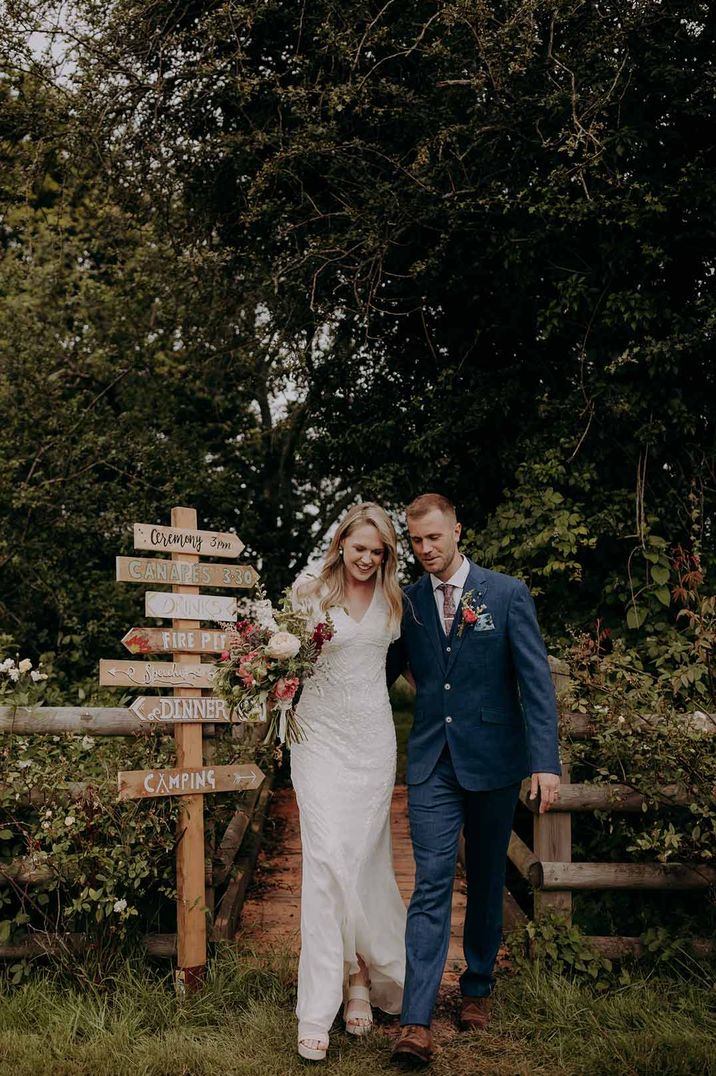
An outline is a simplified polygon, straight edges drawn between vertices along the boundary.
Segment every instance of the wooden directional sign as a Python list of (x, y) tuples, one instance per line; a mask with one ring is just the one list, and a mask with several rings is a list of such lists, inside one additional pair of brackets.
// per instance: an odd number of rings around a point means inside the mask
[(151, 559), (121, 556), (116, 558), (116, 580), (124, 582), (171, 584), (251, 589), (256, 583), (259, 575), (254, 568), (248, 565), (228, 565), (208, 563), (193, 563), (164, 559)]
[(145, 614), (151, 617), (202, 621), (209, 620), (224, 622), (233, 622), (236, 618), (236, 598), (204, 594), (194, 594), (148, 591), (145, 594)]
[(198, 723), (207, 722), (212, 723), (239, 722), (247, 720), (236, 712), (230, 719), (228, 709), (222, 699), (211, 697), (192, 697), (160, 696), (152, 697), (140, 696), (131, 704), (130, 709), (143, 721), (154, 723)]
[(184, 630), (157, 628), (132, 627), (120, 641), (131, 654), (144, 654), (178, 652), (189, 653), (222, 653), (228, 649), (230, 635), (226, 632), (208, 629)]
[(212, 687), (216, 666), (209, 664), (197, 664), (166, 662), (134, 661), (115, 661), (102, 659), (100, 663), (100, 685), (114, 687), (137, 687), (146, 688), (187, 687), (199, 689)]
[(212, 766), (163, 770), (131, 771), (119, 771), (118, 776), (118, 800), (126, 800), (164, 796), (202, 794), (226, 791), (243, 791), (256, 788), (262, 783), (264, 776), (261, 770), (253, 764)]
[(238, 557), (245, 546), (236, 534), (226, 532), (217, 532), (135, 523), (134, 528), (134, 548), (138, 549), (177, 553), (184, 553), (231, 558)]

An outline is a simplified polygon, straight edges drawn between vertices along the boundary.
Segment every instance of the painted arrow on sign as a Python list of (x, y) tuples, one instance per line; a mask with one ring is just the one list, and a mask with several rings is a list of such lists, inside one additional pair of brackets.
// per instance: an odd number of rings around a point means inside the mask
[(151, 559), (120, 556), (116, 558), (116, 580), (125, 582), (171, 584), (197, 586), (206, 586), (249, 589), (255, 586), (259, 575), (251, 565), (228, 565), (208, 563), (189, 563), (185, 561), (174, 561), (166, 559)]
[(154, 723), (164, 723), (207, 722), (212, 723), (243, 722), (247, 719), (236, 711), (230, 719), (228, 709), (222, 699), (213, 697), (174, 697), (160, 696), (152, 697), (140, 696), (131, 704), (130, 709), (143, 721)]
[(176, 652), (193, 653), (221, 653), (227, 650), (229, 645), (229, 633), (208, 629), (185, 630), (157, 628), (132, 627), (120, 641), (131, 654), (144, 654)]
[(172, 688), (183, 687), (200, 689), (212, 687), (216, 668), (213, 664), (198, 664), (167, 662), (154, 662), (116, 661), (101, 659), (100, 665), (99, 685), (113, 687)]
[(132, 771), (119, 771), (118, 776), (118, 797), (120, 801), (150, 797), (212, 793), (226, 791), (243, 791), (259, 787), (265, 777), (262, 771), (253, 764), (162, 770)]
[(245, 547), (237, 535), (229, 532), (218, 532), (199, 530), (194, 530), (141, 523), (134, 523), (134, 548), (167, 552), (184, 552), (193, 554), (233, 558), (238, 557)]
[(236, 598), (204, 594), (180, 594), (169, 592), (161, 592), (147, 591), (145, 595), (145, 615), (164, 619), (209, 620), (223, 622), (233, 622), (236, 618)]

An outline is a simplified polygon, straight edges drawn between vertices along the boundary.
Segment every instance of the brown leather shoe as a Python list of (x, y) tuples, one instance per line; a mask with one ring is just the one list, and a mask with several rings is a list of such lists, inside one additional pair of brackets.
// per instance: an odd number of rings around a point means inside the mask
[(463, 996), (459, 1020), (460, 1029), (465, 1031), (482, 1030), (486, 1029), (491, 1020), (492, 999), (488, 996), (482, 997), (469, 997)]
[(421, 1068), (427, 1066), (432, 1059), (433, 1052), (431, 1028), (420, 1025), (406, 1025), (402, 1028), (391, 1055), (391, 1061), (409, 1068)]

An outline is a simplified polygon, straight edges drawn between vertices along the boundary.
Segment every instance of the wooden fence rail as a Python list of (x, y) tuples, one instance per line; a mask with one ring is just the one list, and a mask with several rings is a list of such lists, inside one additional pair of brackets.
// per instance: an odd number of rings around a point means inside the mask
[[(585, 890), (703, 890), (716, 885), (716, 867), (681, 863), (624, 863), (572, 862), (572, 813), (594, 811), (640, 812), (648, 801), (642, 793), (624, 784), (604, 785), (571, 782), (568, 762), (563, 767), (559, 801), (547, 814), (539, 814), (537, 802), (529, 799), (530, 780), (523, 782), (519, 800), (533, 814), (533, 848), (513, 832), (508, 851), (508, 858), (532, 888), (534, 899), (534, 919), (538, 920), (550, 912), (559, 912), (571, 921), (573, 892)], [(643, 947), (637, 937), (591, 937), (594, 947), (611, 957), (640, 953)], [(593, 725), (585, 715), (566, 713), (560, 715), (560, 734), (573, 739), (586, 739), (594, 734)], [(683, 806), (691, 802), (687, 790), (674, 785), (664, 785), (658, 791), (658, 802), (670, 806)], [(716, 733), (716, 716), (699, 713), (684, 718), (694, 729)], [(568, 681), (568, 670), (564, 662), (549, 658), (559, 699)], [(694, 939), (693, 951), (702, 956), (714, 951), (709, 939)]]
[[(239, 794), (239, 803), (215, 849), (208, 843), (205, 867), (206, 906), (212, 913), (216, 904), (212, 938), (215, 942), (229, 939), (238, 919), (258, 853), (272, 785), (271, 779), (266, 777), (258, 787)], [(78, 733), (96, 736), (147, 735), (146, 725), (127, 708), (38, 707), (34, 709), (0, 706), (0, 733), (15, 733), (20, 735)], [(28, 936), (16, 942), (0, 945), (0, 961), (42, 957), (58, 958), (88, 949), (92, 942), (83, 933), (59, 933), (33, 930)], [(23, 856), (0, 864), (0, 889), (14, 886), (20, 889), (39, 887), (59, 878), (50, 856)], [(27, 789), (16, 802), (39, 805), (81, 799), (89, 793), (98, 793), (96, 781), (69, 781), (51, 788), (41, 785)], [(177, 934), (147, 934), (143, 940), (147, 953), (154, 957), (177, 958)], [(231, 726), (231, 736), (257, 737), (257, 726)], [(211, 725), (202, 727), (202, 734), (211, 741), (216, 733)], [(0, 783), (0, 792), (10, 790), (8, 783)]]
[[(133, 711), (124, 707), (39, 707), (35, 708), (0, 706), (0, 733), (10, 733), (25, 735), (76, 733), (100, 736), (156, 735)], [(174, 725), (168, 724), (168, 732), (173, 730)]]

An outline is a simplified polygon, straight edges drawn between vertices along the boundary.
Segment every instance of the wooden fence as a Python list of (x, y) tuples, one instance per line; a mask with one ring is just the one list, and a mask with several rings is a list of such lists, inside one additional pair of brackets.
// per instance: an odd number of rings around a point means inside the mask
[[(267, 776), (258, 788), (237, 795), (239, 803), (219, 841), (207, 832), (205, 867), (206, 907), (213, 917), (212, 941), (224, 941), (233, 937), (246, 891), (257, 856), (271, 791), (271, 779)], [(53, 735), (72, 733), (94, 736), (153, 735), (131, 709), (120, 707), (42, 707), (32, 708), (0, 706), (0, 734)], [(34, 931), (31, 936), (16, 943), (0, 945), (0, 960), (14, 960), (42, 955), (57, 956), (65, 952), (77, 952), (89, 944), (83, 934)], [(10, 886), (25, 888), (41, 886), (58, 877), (50, 856), (28, 856), (0, 864), (0, 888)], [(57, 790), (40, 785), (30, 790), (27, 798), (34, 803), (51, 803), (61, 800), (80, 800), (93, 786), (90, 781), (70, 781)], [(145, 937), (144, 942), (149, 955), (174, 958), (177, 946), (176, 934), (154, 934)], [(233, 725), (230, 732), (236, 739), (263, 736), (265, 729), (252, 725)], [(207, 757), (211, 757), (215, 727), (207, 724), (203, 729)]]
[[(534, 898), (534, 917), (536, 921), (550, 913), (559, 913), (571, 922), (573, 892), (583, 890), (705, 890), (716, 884), (716, 868), (702, 864), (656, 863), (572, 862), (572, 813), (595, 811), (641, 812), (645, 797), (629, 786), (616, 784), (604, 785), (571, 782), (569, 764), (564, 760), (559, 802), (548, 812), (540, 815), (536, 804), (528, 798), (530, 780), (523, 783), (519, 799), (533, 814), (532, 848), (513, 831), (508, 851), (508, 858), (532, 887)], [(611, 958), (640, 953), (643, 947), (639, 937), (615, 936), (593, 936), (590, 940), (596, 949)], [(594, 734), (589, 718), (582, 714), (562, 713), (560, 717), (560, 732), (563, 739), (586, 739)], [(550, 658), (558, 699), (563, 695), (569, 673), (564, 663)], [(659, 793), (676, 807), (689, 803), (687, 795), (675, 786), (664, 786)], [(702, 716), (691, 720), (693, 725), (707, 731), (716, 732), (716, 718)], [(708, 939), (696, 939), (692, 946), (699, 955), (707, 955), (714, 948)]]
[[(641, 812), (644, 796), (628, 786), (571, 783), (568, 762), (563, 768), (560, 801), (550, 812), (540, 815), (528, 798), (529, 782), (525, 782), (519, 799), (533, 814), (532, 848), (513, 831), (508, 852), (509, 859), (532, 887), (535, 920), (555, 911), (571, 920), (573, 892), (581, 890), (704, 890), (716, 884), (716, 867), (671, 863), (588, 863), (572, 861), (572, 813), (601, 810)], [(244, 794), (220, 841), (208, 842), (206, 868), (207, 906), (214, 915), (212, 939), (218, 941), (233, 938), (258, 851), (271, 790), (269, 778), (259, 788)], [(21, 735), (75, 733), (98, 736), (146, 735), (146, 726), (129, 708), (38, 707), (0, 707), (0, 733), (16, 733)], [(79, 948), (86, 942), (81, 934), (37, 934), (15, 945), (0, 945), (0, 960)], [(55, 875), (50, 860), (26, 858), (0, 866), (0, 885), (30, 886), (45, 884)], [(598, 936), (590, 938), (596, 949), (613, 958), (642, 951), (639, 937)], [(579, 740), (594, 734), (589, 719), (583, 714), (561, 713), (562, 736)], [(149, 953), (159, 956), (173, 956), (176, 951), (176, 935), (150, 935), (144, 940)], [(660, 792), (676, 806), (689, 802), (681, 790), (666, 785)], [(85, 782), (68, 783), (61, 793), (70, 799), (82, 797), (88, 786)], [(563, 663), (550, 659), (559, 696), (567, 673)], [(514, 925), (522, 916), (516, 904), (507, 894), (506, 921)], [(29, 795), (38, 802), (52, 801), (55, 792), (39, 787)], [(701, 956), (713, 951), (712, 942), (704, 939), (694, 941), (694, 950)], [(716, 731), (714, 717), (693, 721), (702, 728)], [(255, 729), (234, 727), (233, 735), (255, 735)], [(209, 739), (214, 733), (210, 725), (202, 730)]]

